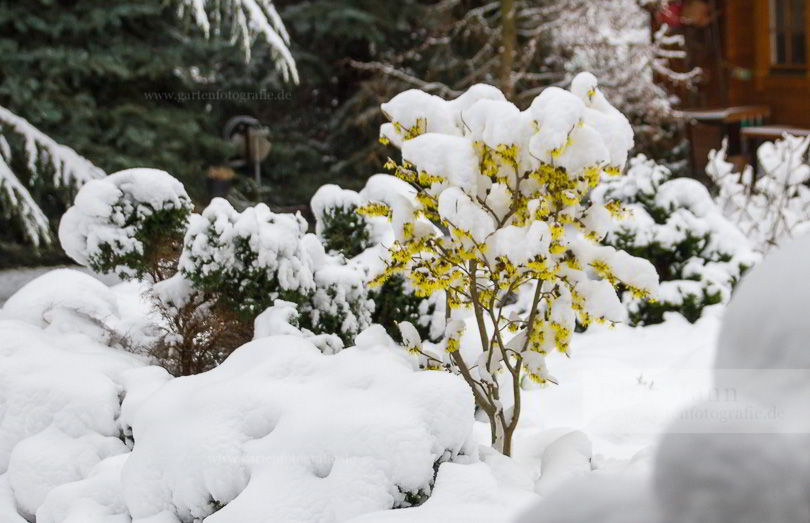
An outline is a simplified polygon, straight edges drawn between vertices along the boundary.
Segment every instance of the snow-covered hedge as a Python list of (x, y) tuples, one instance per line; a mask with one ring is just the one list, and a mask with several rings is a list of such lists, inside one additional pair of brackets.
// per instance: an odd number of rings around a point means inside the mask
[(591, 197), (595, 203), (606, 205), (616, 202), (627, 211), (624, 219), (614, 223), (604, 239), (604, 243), (652, 261), (662, 281), (656, 301), (640, 300), (625, 293), (624, 300), (632, 324), (644, 325), (662, 322), (664, 313), (675, 310), (693, 322), (700, 317), (703, 307), (728, 301), (733, 287), (745, 270), (758, 260), (746, 237), (724, 216), (704, 186), (695, 180), (683, 178), (672, 178), (670, 170), (641, 155), (631, 159), (626, 176), (606, 179), (592, 192)]
[(59, 240), (66, 253), (79, 263), (101, 273), (114, 273), (126, 279), (148, 276), (155, 280), (163, 279), (172, 272), (188, 217), (193, 207), (183, 185), (165, 171), (154, 169), (128, 169), (85, 184), (78, 193), (72, 207), (63, 215), (59, 229)]
[(742, 230), (758, 251), (764, 253), (786, 239), (810, 230), (810, 158), (808, 152), (810, 137), (797, 137), (786, 135), (781, 140), (763, 143), (757, 151), (760, 172), (756, 172), (751, 166), (746, 166), (742, 173), (735, 172), (733, 164), (726, 160), (726, 142), (719, 151), (710, 151), (706, 172), (718, 188), (717, 202), (725, 215)]

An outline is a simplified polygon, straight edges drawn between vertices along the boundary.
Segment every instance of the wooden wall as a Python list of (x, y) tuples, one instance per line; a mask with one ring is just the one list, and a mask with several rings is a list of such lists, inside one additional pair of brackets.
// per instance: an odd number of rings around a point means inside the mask
[[(804, 73), (793, 73), (775, 72), (770, 69), (769, 48), (768, 0), (728, 0), (723, 11), (725, 22), (725, 52), (729, 82), (729, 103), (733, 105), (762, 104), (770, 106), (772, 111), (770, 123), (806, 127), (810, 127), (810, 68)], [(735, 66), (753, 71), (753, 76), (747, 80), (736, 78), (732, 70)], [(809, 25), (807, 33), (810, 40), (810, 16), (806, 16)]]

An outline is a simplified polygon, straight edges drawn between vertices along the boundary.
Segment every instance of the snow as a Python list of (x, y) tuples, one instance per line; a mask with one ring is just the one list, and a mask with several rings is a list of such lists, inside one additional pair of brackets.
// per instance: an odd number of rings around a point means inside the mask
[(590, 441), (585, 434), (579, 431), (572, 431), (549, 444), (543, 451), (541, 460), (542, 466), (542, 473), (537, 482), (537, 492), (544, 495), (549, 493), (571, 478), (591, 472), (592, 445)]
[[(472, 142), (468, 139), (458, 136), (446, 135), (435, 133), (426, 133), (405, 142), (402, 148), (402, 154), (403, 160), (415, 165), (418, 171), (423, 171), (442, 178), (454, 187), (458, 187), (473, 197), (478, 194), (478, 179), (480, 175), (477, 158), (475, 155)], [(436, 194), (440, 193), (445, 184), (436, 183), (430, 190)]]
[[(360, 333), (356, 346), (328, 356), (297, 334), (278, 336), (275, 326), (235, 352), (220, 367), (197, 376), (178, 378), (79, 332), (54, 333), (34, 315), (31, 324), (5, 318), (0, 325), (0, 520), (15, 521), (21, 513), (47, 523), (180, 521), (195, 516), (215, 522), (286, 521), (419, 522), (444, 521), (547, 521), (567, 523), (658, 521), (659, 513), (684, 523), (711, 509), (718, 514), (712, 521), (793, 523), (805, 515), (809, 466), (799, 457), (805, 440), (780, 425), (763, 434), (736, 434), (734, 425), (671, 424), (680, 411), (693, 412), (713, 389), (714, 344), (722, 323), (716, 306), (693, 325), (673, 314), (662, 324), (643, 328), (595, 326), (572, 339), (573, 360), (551, 353), (557, 383), (524, 393), (522, 422), (515, 436), (513, 460), (475, 444), (489, 442), (488, 426), (473, 419), (471, 394), (458, 377), (440, 372), (415, 372), (412, 362), (378, 326)], [(763, 291), (789, 296), (774, 279), (806, 261), (807, 240), (768, 259), (744, 279), (723, 321), (723, 336), (750, 341), (750, 350), (735, 356), (757, 368), (771, 363), (770, 352), (753, 350), (754, 343), (770, 347), (774, 335), (739, 328), (778, 320), (761, 317), (763, 309), (740, 307)], [(401, 491), (431, 490), (432, 496), (419, 507), (388, 510), (405, 499)], [(787, 356), (773, 359), (773, 368), (804, 363)], [(799, 320), (783, 311), (779, 321), (796, 327)], [(659, 454), (650, 459), (658, 437), (667, 431)], [(802, 357), (800, 329), (791, 353)], [(450, 459), (440, 465), (433, 486), (434, 461)], [(107, 289), (128, 296), (132, 287)], [(278, 302), (279, 311), (289, 314), (290, 305)], [(730, 347), (728, 340), (720, 342), (720, 355)], [(42, 287), (36, 282), (22, 297)], [(281, 328), (292, 328), (286, 315)], [(740, 316), (739, 309), (758, 317)]]
[(207, 0), (175, 0), (178, 12), (181, 17), (187, 14), (207, 37), (212, 33), (219, 36), (223, 25), (230, 28), (231, 39), (240, 42), (244, 52), (246, 62), (250, 61), (252, 44), (259, 38), (270, 47), (271, 57), (276, 68), (282, 75), (283, 79), (298, 84), (299, 77), (295, 61), (289, 49), (290, 39), (282, 20), (271, 0), (226, 0), (222, 2)]
[(0, 127), (4, 128), (0, 135), (0, 195), (9, 208), (4, 209), (10, 214), (17, 214), (21, 219), (26, 237), (35, 246), (52, 242), (51, 233), (47, 218), (20, 179), (11, 169), (12, 153), (7, 140), (2, 133), (10, 131), (21, 136), (24, 140), (24, 148), (27, 167), (33, 178), (44, 177), (44, 171), (37, 166), (47, 166), (52, 172), (49, 184), (53, 187), (59, 188), (64, 187), (77, 189), (89, 181), (105, 176), (105, 172), (68, 147), (57, 143), (25, 120), (0, 105)]
[(124, 496), (136, 522), (168, 510), (181, 519), (206, 517), (213, 512), (212, 499), (225, 506), (207, 521), (287, 521), (340, 520), (403, 502), (402, 493), (429, 490), (435, 461), (459, 455), (472, 427), (472, 397), (459, 379), (442, 373), (413, 372), (408, 362), (383, 347), (349, 348), (333, 356), (324, 356), (314, 346), (298, 337), (278, 336), (259, 339), (238, 349), (219, 367), (203, 374), (176, 379), (157, 391), (138, 411), (133, 424), (135, 447), (122, 472)]
[(717, 201), (726, 217), (738, 226), (759, 252), (765, 253), (782, 242), (807, 230), (810, 225), (810, 189), (805, 185), (810, 178), (810, 166), (805, 158), (810, 144), (810, 136), (800, 137), (785, 135), (779, 141), (762, 143), (757, 152), (761, 172), (755, 172), (749, 165), (740, 173), (734, 171), (734, 166), (726, 160), (727, 145), (725, 141), (720, 150), (710, 152), (706, 172), (719, 190)]
[(324, 218), (329, 209), (341, 209), (345, 211), (352, 211), (361, 205), (361, 200), (360, 196), (357, 192), (341, 188), (333, 184), (327, 184), (320, 187), (313, 196), (310, 201), (310, 208), (316, 220), (316, 234), (322, 234), (323, 229)]
[(64, 268), (68, 268), (80, 271), (89, 274), (95, 278), (109, 285), (120, 283), (120, 279), (113, 275), (99, 275), (87, 269), (77, 265), (71, 266), (59, 266), (23, 267), (0, 270), (0, 306), (11, 296), (30, 281), (50, 271)]
[(681, 523), (707, 520), (718, 523), (794, 523), (807, 520), (810, 514), (810, 462), (806, 458), (806, 439), (800, 440), (789, 435), (775, 433), (749, 434), (751, 420), (735, 419), (730, 405), (714, 400), (694, 405), (684, 413), (704, 409), (713, 415), (697, 422), (685, 417), (675, 421), (659, 445), (654, 480), (655, 493), (662, 510), (662, 521)]
[(502, 484), (495, 476), (493, 468), (484, 463), (465, 464), (445, 463), (439, 467), (435, 488), (435, 494), (422, 505), (415, 508), (392, 511), (376, 512), (349, 520), (350, 523), (397, 523), (401, 522), (440, 523), (507, 523), (512, 521), (514, 513), (534, 501), (535, 497), (525, 490)]
[(631, 473), (607, 473), (595, 472), (588, 475), (575, 478), (567, 482), (520, 515), (513, 523), (650, 523), (658, 521), (658, 511), (650, 493), (650, 489), (643, 478)]
[(117, 315), (117, 304), (116, 297), (112, 290), (103, 283), (89, 275), (70, 269), (57, 269), (46, 273), (30, 282), (9, 298), (3, 308), (3, 317), (20, 320), (44, 328), (49, 327), (57, 331), (74, 329), (78, 323), (88, 323), (103, 327), (107, 318)]
[(121, 494), (121, 469), (129, 454), (120, 454), (101, 461), (91, 469), (84, 479), (61, 485), (51, 490), (37, 514), (37, 521), (43, 523), (130, 523), (131, 519)]
[(470, 233), (472, 239), (479, 243), (485, 243), (490, 235), (495, 232), (497, 224), (491, 215), (472, 200), (467, 194), (457, 187), (450, 187), (442, 192), (439, 198), (438, 205), (439, 215), (454, 226)]
[(0, 517), (4, 523), (27, 523), (25, 519), (18, 513), (13, 494), (8, 484), (7, 475), (5, 474), (0, 474)]
[(718, 346), (715, 377), (719, 387), (729, 388), (768, 405), (776, 405), (782, 409), (784, 422), (791, 425), (784, 430), (807, 432), (810, 426), (805, 412), (810, 396), (810, 353), (807, 341), (810, 336), (810, 329), (805, 315), (807, 298), (810, 294), (810, 281), (806, 276), (810, 270), (810, 234), (788, 241), (782, 248), (770, 254), (744, 278), (738, 287), (725, 315)]
[(14, 494), (19, 511), (28, 517), (32, 517), (43, 503), (51, 490), (58, 486), (84, 479), (93, 467), (105, 458), (128, 452), (127, 448), (118, 438), (91, 433), (78, 437), (71, 437), (57, 428), (50, 427), (18, 443), (10, 456), (7, 473), (9, 484)]

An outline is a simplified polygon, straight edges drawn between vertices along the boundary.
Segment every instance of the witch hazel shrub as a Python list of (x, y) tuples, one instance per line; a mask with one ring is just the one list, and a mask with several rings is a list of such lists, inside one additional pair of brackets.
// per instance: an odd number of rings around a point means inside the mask
[[(440, 350), (428, 348), (409, 324), (401, 325), (405, 344), (423, 368), (447, 370), (461, 375), (472, 389), (476, 402), (489, 418), (493, 445), (507, 455), (511, 452), (511, 438), (520, 417), (520, 388), (552, 380), (544, 359), (552, 350), (568, 354), (575, 323), (625, 321), (627, 314), (614, 289), (619, 285), (641, 299), (655, 294), (659, 278), (650, 262), (599, 242), (609, 229), (613, 216), (623, 214), (618, 202), (596, 204), (586, 198), (605, 174), (619, 176), (634, 140), (629, 122), (602, 95), (592, 74), (582, 73), (573, 80), (570, 90), (548, 87), (522, 112), (496, 88), (478, 84), (450, 102), (418, 90), (406, 90), (381, 106), (389, 122), (381, 126), (381, 140), (401, 149), (401, 163), (390, 159), (385, 166), (412, 188), (413, 198), (399, 193), (364, 205), (357, 212), (390, 220), (393, 235), (382, 270), (371, 282), (378, 285), (398, 274), (406, 278), (419, 296), (443, 295), (446, 306), (445, 337)], [(528, 291), (532, 296), (524, 310), (506, 307), (508, 295)], [(463, 336), (468, 327), (474, 336)]]
[(679, 312), (692, 323), (698, 319), (706, 306), (728, 302), (733, 288), (745, 270), (757, 262), (759, 257), (753, 250), (749, 239), (727, 218), (702, 184), (694, 179), (674, 178), (669, 170), (642, 155), (630, 160), (627, 175), (616, 178), (608, 178), (590, 194), (594, 204), (605, 205), (618, 201), (627, 212), (625, 219), (612, 224), (602, 243), (649, 260), (655, 267), (662, 281), (657, 299), (652, 302), (624, 292), (624, 303), (628, 310), (630, 323), (634, 325), (646, 325), (663, 322), (665, 312)]

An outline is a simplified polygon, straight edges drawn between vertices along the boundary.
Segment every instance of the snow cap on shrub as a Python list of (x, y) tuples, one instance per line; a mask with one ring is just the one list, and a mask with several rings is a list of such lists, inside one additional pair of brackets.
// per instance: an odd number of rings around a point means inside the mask
[(139, 278), (152, 271), (159, 255), (158, 251), (166, 247), (166, 242), (181, 237), (188, 216), (192, 209), (192, 204), (182, 184), (163, 170), (138, 168), (121, 171), (100, 179), (89, 181), (78, 192), (73, 206), (63, 215), (59, 228), (60, 243), (67, 254), (79, 263), (102, 273), (113, 272), (124, 278)]

